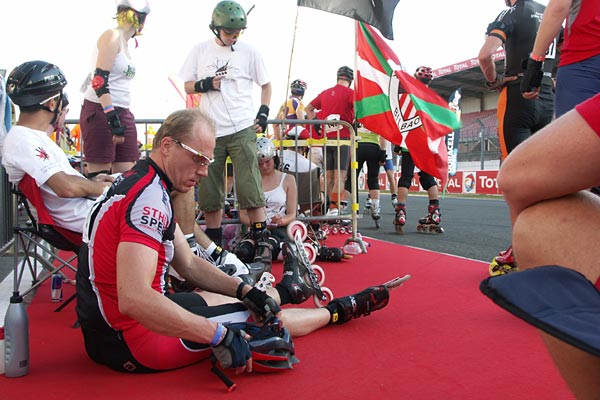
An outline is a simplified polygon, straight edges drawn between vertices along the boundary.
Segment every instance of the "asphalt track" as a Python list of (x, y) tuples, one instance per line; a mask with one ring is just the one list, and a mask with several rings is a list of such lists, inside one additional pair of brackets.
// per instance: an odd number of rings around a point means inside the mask
[[(395, 214), (392, 208), (389, 192), (382, 192), (381, 204), (382, 208), (381, 227), (376, 230), (374, 220), (368, 215), (364, 215), (359, 218), (358, 224), (361, 235), (386, 241), (487, 262), (491, 260), (499, 251), (504, 250), (511, 244), (511, 229), (508, 208), (502, 198), (498, 196), (472, 198), (448, 196), (440, 201), (444, 234), (427, 234), (417, 233), (416, 228), (419, 218), (423, 217), (426, 213), (428, 201), (427, 197), (422, 195), (409, 195), (407, 203), (407, 223), (404, 229), (404, 234), (396, 233), (392, 222)], [(364, 205), (365, 195), (360, 195), (361, 209)]]

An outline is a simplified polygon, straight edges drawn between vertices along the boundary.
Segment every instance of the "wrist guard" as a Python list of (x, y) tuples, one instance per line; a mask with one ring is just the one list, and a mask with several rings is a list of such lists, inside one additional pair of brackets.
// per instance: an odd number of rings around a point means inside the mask
[(504, 74), (500, 73), (497, 73), (496, 78), (494, 81), (489, 81), (485, 83), (486, 87), (491, 90), (495, 90), (499, 91), (504, 87), (505, 83)]
[(261, 105), (257, 114), (256, 119), (256, 124), (260, 125), (261, 131), (261, 132), (265, 132), (266, 131), (268, 115), (269, 113), (269, 107), (266, 105)]
[(213, 353), (223, 368), (233, 368), (242, 367), (246, 365), (247, 360), (251, 358), (251, 354), (248, 342), (243, 337), (244, 333), (240, 330), (232, 327), (228, 327), (224, 337), (221, 341), (219, 345), (212, 348)]
[[(262, 291), (254, 287), (241, 299), (248, 309), (257, 315), (264, 319), (268, 319), (274, 316), (282, 310), (277, 304), (275, 300)], [(237, 294), (241, 294), (240, 289)]]
[(124, 136), (125, 132), (125, 128), (122, 126), (116, 110), (112, 110), (105, 114), (108, 124), (109, 128), (111, 131), (112, 135), (117, 136)]
[(195, 82), (194, 87), (195, 92), (200, 93), (204, 93), (209, 91), (210, 90), (214, 90), (213, 87), (213, 78), (215, 77), (208, 77), (206, 78)]
[(541, 86), (543, 75), (542, 69), (543, 65), (543, 61), (537, 61), (531, 58), (523, 60), (524, 74), (520, 85), (520, 89), (522, 93), (530, 92), (537, 88)]

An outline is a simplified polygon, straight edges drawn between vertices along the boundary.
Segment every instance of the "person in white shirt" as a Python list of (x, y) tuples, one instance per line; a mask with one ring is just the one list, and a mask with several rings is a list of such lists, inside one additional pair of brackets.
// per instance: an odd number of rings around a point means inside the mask
[(73, 168), (63, 150), (48, 137), (47, 130), (58, 118), (63, 107), (63, 90), (67, 83), (65, 76), (57, 66), (44, 61), (30, 61), (22, 64), (13, 70), (7, 80), (7, 93), (12, 101), (19, 107), (20, 114), (17, 122), (7, 134), (2, 151), (2, 162), (11, 183), (18, 185), (26, 175), (31, 176), (39, 188), (46, 207), (57, 225), (75, 232), (82, 232), (84, 223), (94, 198), (102, 194), (114, 179), (106, 174), (97, 175), (93, 180), (89, 180)]

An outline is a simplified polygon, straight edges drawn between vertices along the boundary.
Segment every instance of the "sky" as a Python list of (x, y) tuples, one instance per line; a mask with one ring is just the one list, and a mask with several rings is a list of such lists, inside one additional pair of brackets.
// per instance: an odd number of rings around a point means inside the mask
[[(249, 42), (262, 53), (269, 73), (273, 89), (270, 118), (275, 118), (279, 106), (287, 98), (289, 82), (301, 78), (309, 85), (304, 99), (307, 104), (323, 90), (334, 85), (338, 68), (344, 64), (354, 68), (354, 20), (333, 14), (296, 5), (296, 0), (238, 0), (246, 10), (255, 5), (248, 17), (248, 27), (239, 40)], [(23, 62), (36, 59), (52, 62), (63, 70), (69, 83), (66, 88), (71, 104), (68, 119), (78, 119), (82, 97), (79, 89), (86, 76), (95, 67), (91, 58), (92, 49), (102, 32), (117, 25), (114, 18), (116, 8), (114, 0), (19, 0), (3, 2), (0, 37), (4, 38), (0, 58), (0, 69), (10, 71)], [(132, 51), (137, 71), (133, 81), (131, 110), (137, 118), (166, 118), (172, 111), (185, 107), (185, 103), (169, 81), (169, 76), (176, 75), (194, 44), (214, 37), (208, 26), (217, 0), (150, 0), (151, 10), (142, 35), (138, 39), (139, 47)], [(400, 0), (394, 14), (394, 40), (388, 42), (407, 71), (412, 72), (422, 64), (434, 69), (476, 57), (485, 37), (486, 26), (505, 8), (503, 0)], [(254, 102), (258, 111), (260, 96), (257, 88)], [(131, 39), (130, 48), (136, 46)]]

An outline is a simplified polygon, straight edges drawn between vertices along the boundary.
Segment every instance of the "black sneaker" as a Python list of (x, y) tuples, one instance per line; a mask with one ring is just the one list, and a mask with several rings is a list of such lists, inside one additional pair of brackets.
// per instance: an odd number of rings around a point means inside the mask
[(345, 323), (355, 318), (368, 315), (372, 312), (383, 308), (389, 303), (389, 289), (384, 285), (370, 287), (356, 294), (334, 299), (326, 306), (332, 313), (332, 323), (341, 324)]
[(295, 243), (285, 242), (282, 245), (282, 249), (284, 262), (283, 271), (283, 276), (280, 284), (287, 289), (291, 296), (291, 304), (299, 304), (305, 301), (313, 295), (316, 291), (307, 276), (307, 269), (301, 261)]

